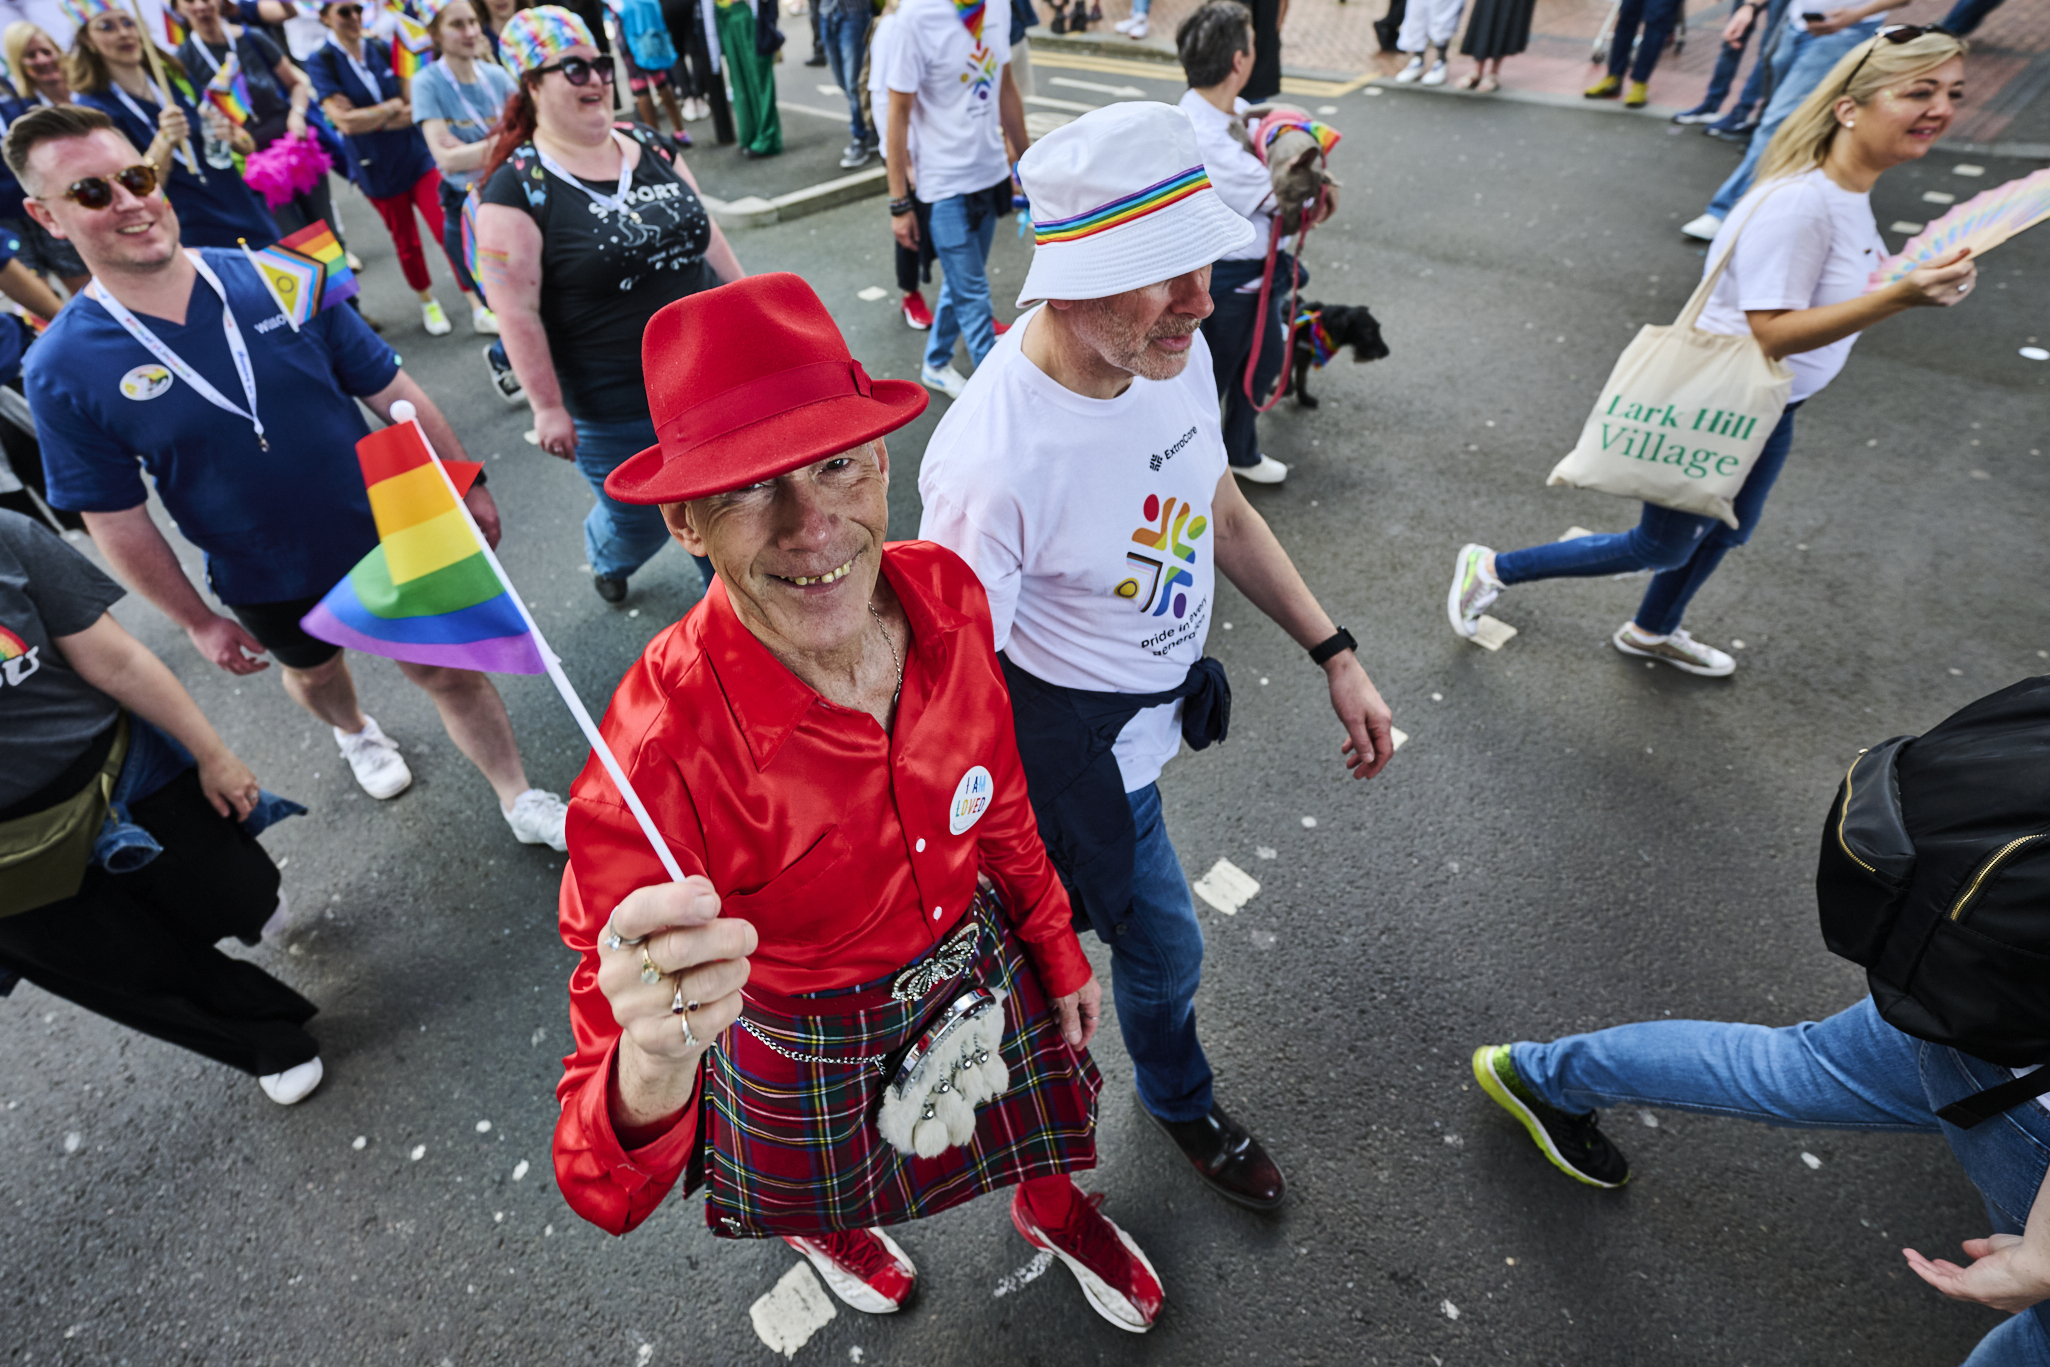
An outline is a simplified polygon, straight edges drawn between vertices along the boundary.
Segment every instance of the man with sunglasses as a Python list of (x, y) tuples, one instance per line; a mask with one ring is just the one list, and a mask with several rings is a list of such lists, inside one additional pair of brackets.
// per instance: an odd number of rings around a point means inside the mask
[[(399, 367), (398, 357), (349, 308), (328, 308), (294, 329), (240, 250), (181, 248), (177, 216), (161, 192), (156, 171), (98, 110), (62, 105), (35, 111), (12, 125), (4, 157), (31, 196), (29, 210), (53, 235), (74, 245), (95, 277), (33, 347), (25, 370), (53, 504), (79, 513), (116, 573), (186, 630), (200, 654), (234, 675), (255, 674), (275, 655), (292, 698), (330, 724), (358, 783), (375, 798), (393, 798), (412, 782), (396, 745), (362, 712), (342, 651), (302, 630), (302, 616), (378, 542), (354, 444), (369, 432), (355, 400), (385, 416), (401, 398), (414, 404), (426, 433), (443, 454), (460, 458), (463, 448), (434, 404)], [(400, 663), (400, 671), (429, 694), (456, 745), (486, 775), (517, 838), (563, 850), (564, 803), (529, 786), (503, 702), (485, 674)], [(234, 616), (216, 614), (190, 582), (146, 507), (145, 468), (183, 535), (206, 553), (208, 584)], [(481, 480), (465, 500), (489, 538), (497, 540), (499, 515)]]

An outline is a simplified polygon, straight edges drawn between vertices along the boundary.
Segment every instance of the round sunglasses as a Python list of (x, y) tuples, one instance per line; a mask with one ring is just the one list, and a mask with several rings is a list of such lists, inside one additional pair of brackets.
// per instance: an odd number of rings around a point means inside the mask
[[(159, 175), (155, 165), (141, 162), (116, 172), (110, 177), (91, 176), (77, 180), (63, 191), (61, 197), (75, 202), (87, 210), (99, 211), (109, 208), (114, 202), (116, 184), (138, 199), (146, 199), (158, 190)], [(46, 201), (49, 197), (37, 196)]]
[(615, 82), (616, 72), (610, 61), (593, 62), (579, 57), (567, 57), (556, 63), (535, 67), (533, 74), (538, 77), (558, 70), (569, 84), (579, 87), (586, 86), (594, 74), (602, 83), (609, 84)]

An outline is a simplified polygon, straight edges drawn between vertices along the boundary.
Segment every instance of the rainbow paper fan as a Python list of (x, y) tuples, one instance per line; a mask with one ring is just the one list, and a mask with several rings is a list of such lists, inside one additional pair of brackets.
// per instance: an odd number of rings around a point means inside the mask
[(1906, 243), (1900, 254), (1887, 258), (1872, 275), (1868, 288), (1877, 289), (1897, 282), (1915, 270), (1952, 255), (1961, 247), (1971, 247), (1974, 260), (2002, 242), (2050, 218), (2050, 167), (1984, 192), (1949, 210)]

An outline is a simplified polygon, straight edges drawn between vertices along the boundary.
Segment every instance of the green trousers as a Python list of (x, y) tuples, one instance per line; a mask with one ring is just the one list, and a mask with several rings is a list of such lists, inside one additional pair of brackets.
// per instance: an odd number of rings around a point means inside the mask
[(760, 155), (773, 155), (782, 152), (782, 136), (771, 57), (760, 56), (755, 49), (755, 16), (744, 0), (715, 6), (718, 36), (729, 74), (739, 146)]

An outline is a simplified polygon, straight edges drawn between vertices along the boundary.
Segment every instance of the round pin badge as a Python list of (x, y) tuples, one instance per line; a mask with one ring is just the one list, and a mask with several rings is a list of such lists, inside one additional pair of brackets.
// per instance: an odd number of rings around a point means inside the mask
[(134, 367), (122, 377), (119, 383), (120, 392), (128, 399), (136, 401), (147, 401), (161, 396), (171, 388), (173, 381), (171, 372), (162, 365), (147, 364)]
[(979, 765), (969, 769), (959, 781), (949, 809), (949, 824), (951, 834), (958, 836), (972, 828), (988, 808), (993, 800), (993, 780), (988, 770)]

